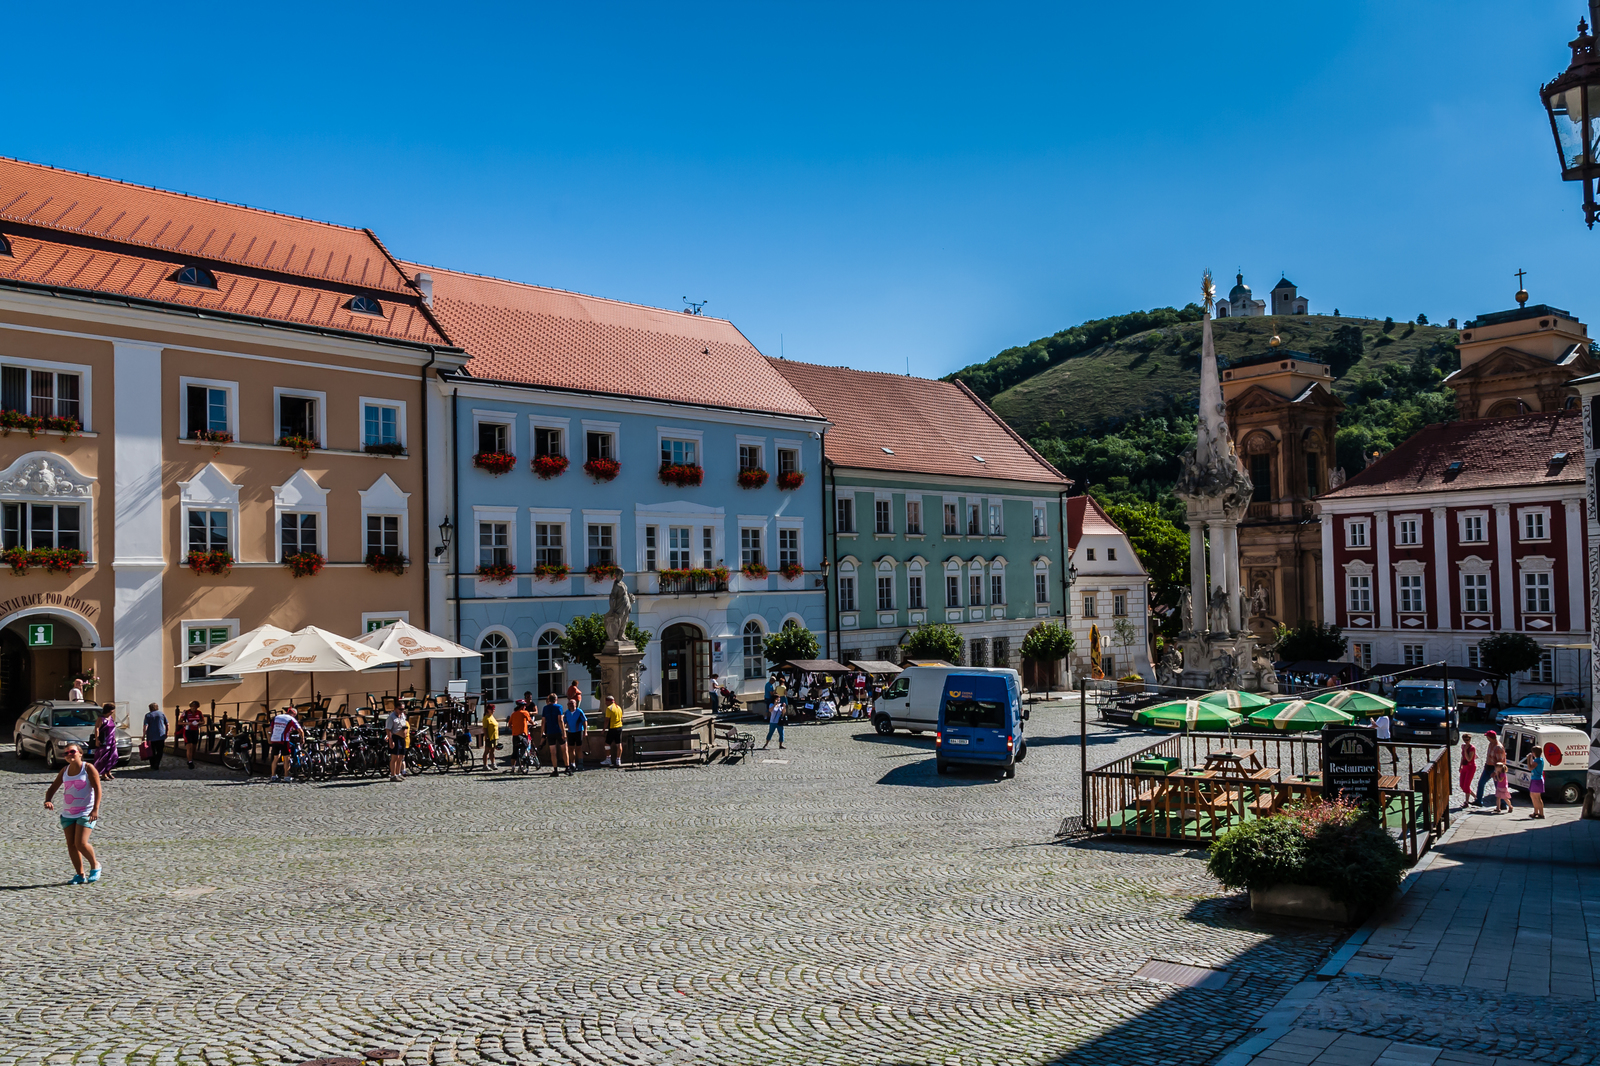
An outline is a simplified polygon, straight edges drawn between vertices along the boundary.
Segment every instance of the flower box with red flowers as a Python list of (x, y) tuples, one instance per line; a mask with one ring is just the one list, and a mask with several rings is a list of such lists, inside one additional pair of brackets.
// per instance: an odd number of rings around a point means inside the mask
[(320, 446), (318, 442), (311, 438), (298, 435), (290, 434), (278, 438), (276, 442), (278, 446), (294, 450), (304, 459), (308, 458), (310, 450), (317, 450)]
[(515, 578), (517, 571), (511, 563), (482, 564), (475, 569), (476, 578), (499, 583), (506, 583), (511, 581)]
[(479, 452), (474, 455), (472, 461), (474, 466), (498, 476), (509, 471), (515, 467), (516, 463), (515, 455), (503, 452)]
[(25, 574), (29, 568), (38, 567), (52, 573), (66, 573), (86, 563), (86, 555), (82, 550), (70, 548), (38, 549), (12, 548), (0, 553), (0, 561), (9, 566), (15, 575)]
[(366, 566), (375, 573), (388, 573), (398, 575), (404, 574), (410, 561), (404, 555), (397, 553), (384, 553), (374, 552), (368, 554), (365, 559)]
[(302, 552), (285, 556), (283, 561), (290, 570), (294, 577), (315, 576), (325, 565), (325, 559), (321, 554), (312, 552)]
[(770, 478), (766, 470), (758, 468), (747, 468), (739, 471), (737, 478), (738, 484), (744, 489), (758, 489), (765, 486)]
[(690, 571), (686, 569), (664, 568), (658, 572), (658, 588), (661, 593), (672, 593), (682, 591), (687, 591), (690, 580)]
[(690, 486), (697, 486), (702, 484), (704, 475), (703, 468), (696, 464), (682, 464), (662, 463), (658, 473), (659, 480), (663, 483), (681, 487)]
[(405, 446), (398, 442), (370, 442), (363, 445), (363, 450), (366, 454), (393, 457), (405, 456)]
[(745, 577), (753, 579), (763, 579), (768, 577), (769, 571), (765, 565), (758, 563), (750, 563), (741, 566), (741, 572)]
[(777, 487), (782, 490), (794, 490), (800, 488), (806, 478), (804, 472), (796, 470), (781, 471), (777, 478)]
[(566, 564), (554, 563), (540, 563), (535, 566), (532, 571), (533, 576), (537, 579), (554, 581), (566, 578), (570, 575), (570, 569)]
[(234, 560), (232, 554), (226, 551), (190, 551), (187, 557), (187, 564), (194, 573), (224, 576), (230, 573)]
[(569, 459), (564, 455), (537, 455), (533, 458), (531, 463), (534, 473), (542, 479), (548, 479), (556, 477), (565, 472), (569, 465)]
[(620, 566), (613, 564), (597, 564), (587, 568), (585, 572), (589, 580), (598, 582), (605, 581), (613, 581), (619, 579), (623, 576), (623, 571)]
[(781, 567), (779, 573), (786, 579), (791, 581), (800, 577), (804, 572), (804, 568), (798, 563), (789, 563)]
[(620, 462), (614, 458), (591, 458), (585, 463), (583, 469), (597, 482), (608, 482), (617, 477), (620, 471)]
[(29, 415), (17, 410), (0, 410), (0, 434), (7, 435), (14, 429), (26, 429), (31, 437), (36, 437), (39, 432), (57, 432), (65, 440), (82, 429), (81, 423), (77, 419), (60, 416), (41, 416)]

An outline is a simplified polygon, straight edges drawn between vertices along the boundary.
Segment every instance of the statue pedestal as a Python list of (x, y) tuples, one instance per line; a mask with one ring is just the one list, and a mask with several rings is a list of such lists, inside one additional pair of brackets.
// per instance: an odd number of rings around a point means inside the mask
[(639, 700), (639, 667), (644, 655), (631, 641), (610, 641), (597, 656), (600, 667), (600, 701), (602, 709), (608, 697), (614, 696), (623, 710), (624, 724), (642, 724), (644, 716)]
[(1235, 638), (1224, 634), (1195, 636), (1180, 642), (1184, 655), (1184, 668), (1179, 684), (1192, 689), (1216, 689), (1229, 688), (1252, 692), (1261, 691), (1263, 686), (1255, 664), (1257, 638), (1253, 634), (1243, 633)]

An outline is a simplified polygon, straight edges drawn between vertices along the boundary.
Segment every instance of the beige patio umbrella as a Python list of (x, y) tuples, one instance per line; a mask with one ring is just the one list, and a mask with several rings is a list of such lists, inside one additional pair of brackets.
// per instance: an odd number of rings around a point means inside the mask
[(249, 659), (256, 656), (279, 641), (290, 636), (289, 631), (267, 624), (241, 634), (218, 646), (195, 656), (178, 665), (178, 669), (197, 667), (211, 667), (215, 673), (229, 673), (229, 669), (237, 661)]
[(372, 631), (357, 639), (356, 643), (401, 657), (396, 663), (396, 697), (399, 693), (401, 663), (419, 659), (453, 659), (469, 657), (481, 657), (481, 653), (446, 640), (403, 621), (396, 621)]
[(263, 648), (253, 656), (237, 658), (229, 667), (232, 672), (241, 674), (283, 672), (307, 673), (320, 672), (353, 672), (402, 661), (402, 657), (354, 641), (314, 626), (306, 626)]

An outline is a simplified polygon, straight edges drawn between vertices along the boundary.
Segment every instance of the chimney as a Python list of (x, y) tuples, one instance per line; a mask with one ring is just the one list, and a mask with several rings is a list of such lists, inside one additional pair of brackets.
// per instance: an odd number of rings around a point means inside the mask
[(415, 275), (415, 282), (421, 293), (423, 303), (430, 308), (433, 306), (433, 280), (431, 274), (425, 272)]

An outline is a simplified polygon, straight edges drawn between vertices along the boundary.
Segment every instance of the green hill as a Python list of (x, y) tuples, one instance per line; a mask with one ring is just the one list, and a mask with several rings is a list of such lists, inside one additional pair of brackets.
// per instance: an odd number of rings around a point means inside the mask
[[(1095, 327), (1116, 337), (1067, 355), (1030, 376), (1010, 384), (1032, 357), (1036, 363), (1065, 332), (955, 373), (983, 396), (983, 386), (1010, 385), (988, 395), (992, 407), (1026, 438), (1088, 436), (1146, 416), (1184, 416), (1194, 411), (1198, 387), (1201, 324), (1191, 318), (1192, 307), (1180, 311), (1168, 308), (1085, 324), (1079, 331)], [(1379, 378), (1384, 368), (1396, 364), (1408, 368), (1453, 352), (1458, 333), (1444, 327), (1334, 316), (1267, 316), (1215, 320), (1212, 329), (1221, 362), (1268, 351), (1270, 337), (1278, 335), (1283, 348), (1327, 358), (1335, 378), (1334, 391), (1349, 403), (1363, 382)], [(1120, 330), (1153, 318), (1166, 319), (1161, 325), (1123, 334)]]

